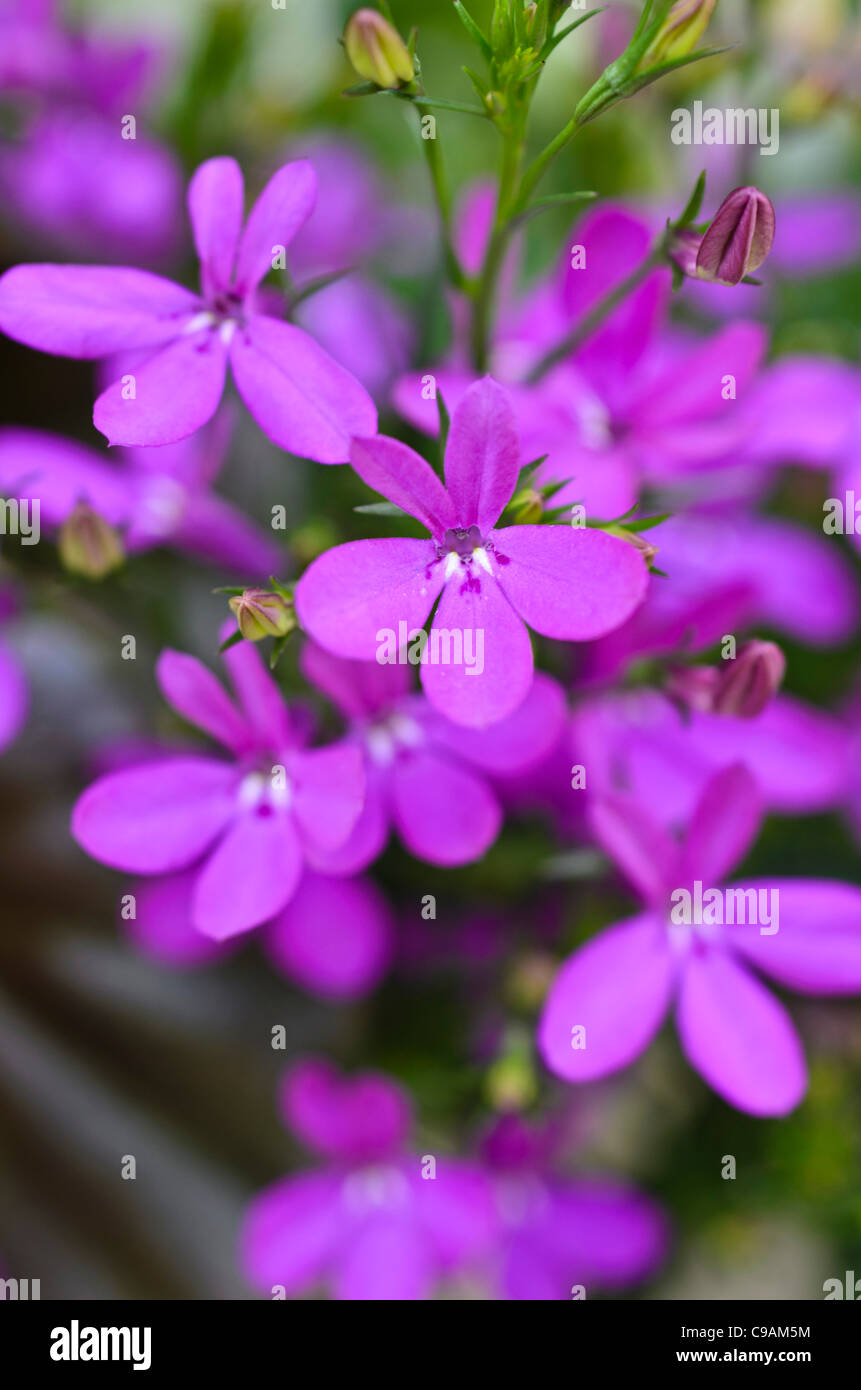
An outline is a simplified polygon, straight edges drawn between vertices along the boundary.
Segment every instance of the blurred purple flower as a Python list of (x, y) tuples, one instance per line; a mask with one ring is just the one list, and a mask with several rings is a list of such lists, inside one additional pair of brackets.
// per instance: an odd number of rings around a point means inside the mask
[[(807, 1089), (806, 1069), (801, 1045), (788, 1013), (747, 968), (749, 964), (787, 988), (815, 995), (843, 995), (861, 992), (861, 889), (830, 881), (779, 879), (732, 884), (734, 890), (778, 893), (778, 930), (764, 934), (757, 925), (686, 925), (670, 919), (678, 891), (713, 890), (749, 849), (759, 828), (760, 808), (756, 784), (743, 766), (735, 765), (718, 773), (707, 785), (691, 817), (685, 837), (677, 843), (638, 801), (610, 796), (591, 808), (592, 831), (645, 901), (647, 911), (599, 934), (573, 955), (561, 969), (547, 999), (539, 1029), (539, 1046), (549, 1070), (568, 1081), (583, 1082), (603, 1077), (631, 1063), (652, 1041), (674, 1001), (681, 1046), (690, 1063), (725, 1100), (750, 1115), (784, 1115), (797, 1105)], [(574, 1033), (580, 1028), (585, 1046), (578, 1046)]]
[(267, 1297), (282, 1289), (288, 1296), (326, 1285), (338, 1300), (414, 1301), (430, 1297), (438, 1283), (470, 1266), (490, 1246), (496, 1227), (492, 1190), (480, 1168), (442, 1156), (408, 1157), (405, 1148), (411, 1121), (409, 1100), (400, 1087), (383, 1075), (365, 1072), (349, 1080), (341, 1077), (324, 1061), (310, 1060), (296, 1065), (286, 1076), (281, 1098), (282, 1115), (288, 1127), (325, 1161), (322, 1167), (282, 1179), (253, 1199), (242, 1232), (242, 1265), (251, 1283)]
[(521, 1301), (571, 1300), (573, 1286), (582, 1285), (588, 1298), (594, 1289), (620, 1289), (643, 1279), (653, 1272), (665, 1253), (668, 1242), (667, 1224), (657, 1205), (635, 1189), (616, 1180), (594, 1177), (568, 1178), (555, 1172), (560, 1135), (554, 1125), (528, 1126), (520, 1116), (507, 1115), (497, 1121), (483, 1142), (482, 1159), (493, 1176), (502, 1232), (496, 1248), (494, 1287), (498, 1299)]
[[(590, 214), (569, 234), (572, 247), (582, 247), (575, 269), (569, 254), (558, 273), (503, 310), (492, 353), (492, 373), (510, 386), (526, 460), (550, 455), (536, 476), (537, 482), (573, 479), (554, 499), (554, 505), (582, 502), (590, 516), (612, 519), (632, 508), (643, 480), (663, 482), (693, 468), (718, 467), (741, 450), (747, 435), (740, 408), (765, 352), (766, 334), (760, 325), (739, 320), (702, 341), (665, 328), (670, 275), (659, 268), (615, 310), (572, 357), (555, 368), (535, 387), (522, 384), (533, 364), (646, 258), (654, 237), (650, 222), (612, 204)], [(413, 424), (433, 435), (439, 426), (436, 404), (423, 386), (429, 373), (452, 411), (475, 376), (456, 352), (448, 364), (400, 379), (393, 395), (398, 410)], [(734, 378), (735, 399), (723, 399), (720, 384), (728, 374)]]
[(463, 864), (481, 857), (495, 840), (502, 825), (503, 813), (490, 781), (494, 774), (525, 770), (539, 760), (559, 737), (566, 716), (563, 690), (549, 677), (538, 672), (524, 701), (512, 714), (485, 730), (465, 729), (437, 713), (422, 696), (411, 693), (410, 667), (342, 659), (312, 643), (305, 644), (301, 659), (303, 673), (350, 721), (349, 739), (363, 750), (367, 792), (363, 811), (350, 839), (325, 862), (332, 872), (354, 872), (365, 867), (384, 849), (392, 825), (408, 849), (419, 858), (440, 865)]
[(38, 431), (13, 428), (0, 430), (0, 488), (6, 496), (39, 500), (41, 525), (53, 531), (59, 528), (79, 501), (84, 501), (121, 532), (125, 551), (134, 554), (163, 544), (252, 579), (264, 579), (283, 566), (284, 554), (275, 541), (231, 504), (209, 490), (226, 454), (231, 424), (228, 413), (222, 410), (197, 434), (174, 445), (145, 449), (127, 449), (118, 464), (74, 441)]
[[(21, 4), (5, 4), (0, 11), (0, 90), (19, 102), (20, 130), (0, 151), (0, 191), (13, 218), (45, 242), (71, 253), (92, 257), (132, 252), (137, 261), (159, 264), (175, 249), (182, 176), (174, 154), (140, 129), (141, 113), (162, 54), (151, 44), (88, 30), (64, 28), (58, 5), (26, 0)], [(138, 124), (134, 139), (122, 138), (122, 121), (133, 111)]]
[(520, 450), (513, 414), (505, 392), (487, 377), (468, 392), (454, 413), (446, 451), (445, 486), (427, 462), (401, 442), (383, 437), (354, 440), (350, 462), (367, 484), (418, 519), (431, 533), (431, 540), (397, 539), (363, 540), (336, 547), (315, 560), (296, 585), (296, 606), (301, 625), (320, 645), (340, 656), (367, 661), (379, 653), (383, 632), (412, 634), (424, 624), (440, 594), (429, 637), (436, 632), (482, 635), (482, 666), (429, 660), (422, 663), (421, 682), (431, 704), (455, 723), (482, 728), (511, 714), (527, 695), (533, 679), (533, 657), (525, 622), (545, 636), (581, 642), (619, 625), (643, 600), (649, 573), (633, 546), (599, 531), (560, 526), (522, 525), (495, 530), (495, 525), (514, 491), (520, 467)]
[(234, 758), (230, 762), (197, 756), (174, 757), (111, 773), (97, 780), (77, 801), (72, 818), (72, 833), (83, 849), (101, 862), (130, 873), (157, 876), (195, 867), (189, 918), (195, 928), (219, 942), (272, 919), (288, 904), (298, 888), (304, 865), (337, 848), (350, 834), (363, 807), (364, 777), (360, 752), (346, 745), (304, 751), (279, 692), (256, 650), (244, 641), (223, 654), (240, 703), (238, 708), (209, 670), (191, 656), (171, 651), (161, 653), (156, 675), (165, 698), (180, 715), (219, 741)]
[(347, 461), (351, 434), (370, 435), (376, 428), (376, 411), (364, 388), (297, 327), (259, 311), (259, 283), (309, 214), (316, 195), (315, 174), (306, 160), (285, 165), (273, 175), (243, 223), (243, 178), (235, 159), (212, 158), (197, 169), (188, 188), (189, 211), (201, 265), (201, 294), (141, 270), (108, 266), (24, 265), (11, 268), (0, 280), (0, 327), (13, 338), (44, 351), (77, 358), (99, 358), (144, 348), (156, 349), (139, 368), (108, 387), (95, 402), (94, 422), (111, 443), (149, 446), (173, 443), (195, 432), (213, 416), (222, 396), (229, 361), (240, 396), (265, 433), (283, 449), (327, 463)]
[[(283, 909), (262, 930), (262, 945), (271, 962), (281, 973), (314, 995), (333, 1000), (347, 1000), (362, 996), (379, 983), (391, 959), (394, 931), (388, 904), (372, 881), (359, 878), (330, 878), (305, 868), (296, 891)], [(236, 938), (218, 942), (195, 927), (192, 914), (199, 869), (194, 868), (132, 883), (127, 890), (135, 896), (135, 917), (120, 923), (137, 947), (162, 963), (178, 968), (194, 967), (222, 957), (238, 945)]]

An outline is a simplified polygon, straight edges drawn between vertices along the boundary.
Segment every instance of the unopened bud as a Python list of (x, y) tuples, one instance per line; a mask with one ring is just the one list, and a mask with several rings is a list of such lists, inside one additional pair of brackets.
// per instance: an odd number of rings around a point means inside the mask
[(753, 186), (737, 188), (726, 197), (700, 242), (696, 253), (695, 274), (697, 278), (728, 285), (736, 285), (760, 266), (769, 254), (774, 239), (775, 217), (773, 205), (767, 196)]
[(646, 51), (639, 66), (641, 70), (685, 57), (693, 51), (711, 19), (717, 0), (678, 0), (672, 7)]
[(746, 644), (739, 650), (735, 659), (726, 663), (726, 669), (719, 672), (719, 679), (714, 697), (713, 708), (715, 713), (750, 718), (760, 714), (770, 702), (782, 683), (786, 667), (785, 655), (775, 643), (755, 640)]
[(695, 666), (673, 672), (668, 682), (667, 692), (691, 711), (742, 718), (754, 718), (766, 708), (782, 683), (786, 664), (784, 654), (775, 643), (755, 640), (744, 645), (733, 659), (725, 661), (714, 667)]
[(634, 547), (642, 556), (647, 566), (651, 565), (658, 553), (658, 547), (636, 532), (620, 524), (608, 524), (601, 527), (605, 532), (618, 537)]
[(511, 518), (514, 524), (536, 524), (540, 522), (544, 511), (544, 505), (541, 493), (532, 488), (525, 488), (513, 496), (510, 504), (512, 511)]
[(92, 579), (101, 579), (121, 565), (124, 559), (122, 544), (116, 531), (105, 519), (86, 502), (77, 503), (61, 527), (58, 540), (59, 557), (65, 569), (72, 573)]
[(415, 71), (413, 60), (405, 43), (393, 26), (376, 10), (364, 7), (353, 14), (347, 23), (344, 42), (348, 57), (353, 67), (360, 76), (382, 88), (389, 89), (414, 81)]
[(268, 637), (284, 637), (296, 626), (295, 612), (292, 604), (280, 594), (262, 589), (252, 589), (229, 598), (229, 606), (236, 617), (239, 630), (244, 640), (256, 642)]

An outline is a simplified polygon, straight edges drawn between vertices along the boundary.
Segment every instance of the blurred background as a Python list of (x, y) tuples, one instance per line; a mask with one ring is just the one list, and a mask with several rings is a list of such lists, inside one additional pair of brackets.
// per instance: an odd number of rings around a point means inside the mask
[[(349, 1066), (381, 1066), (410, 1086), (420, 1118), (416, 1151), (467, 1150), (480, 1126), (505, 1107), (573, 1106), (581, 1138), (571, 1168), (599, 1167), (634, 1179), (663, 1204), (675, 1229), (671, 1257), (655, 1279), (627, 1296), (651, 1298), (819, 1298), (823, 1280), (861, 1266), (861, 1009), (855, 1001), (793, 1001), (813, 1075), (807, 1100), (786, 1120), (753, 1120), (729, 1108), (689, 1070), (668, 1030), (644, 1059), (614, 1082), (564, 1095), (530, 1056), (535, 977), (566, 950), (627, 911), (630, 900), (601, 880), (555, 880), (545, 864), (562, 847), (540, 817), (512, 817), (484, 861), (459, 871), (430, 868), (391, 846), (374, 870), (396, 929), (396, 961), (382, 986), (356, 1003), (322, 1003), (275, 971), (252, 939), (225, 960), (177, 970), (147, 958), (118, 920), (123, 878), (88, 861), (67, 832), (71, 805), (113, 747), (181, 732), (156, 691), (152, 663), (166, 644), (213, 661), (225, 602), (211, 591), (236, 577), (161, 548), (139, 556), (100, 586), (63, 574), (52, 543), (26, 548), (10, 537), (0, 553), (3, 649), (25, 676), (29, 714), (0, 757), (0, 1274), (41, 1280), (42, 1298), (251, 1298), (235, 1257), (238, 1224), (250, 1194), (303, 1160), (277, 1121), (274, 1093), (286, 1059), (319, 1050)], [(383, 303), (372, 369), (383, 429), (412, 439), (384, 404), (392, 372), (438, 360), (449, 330), (424, 161), (412, 113), (395, 100), (342, 98), (354, 79), (338, 43), (351, 3), (262, 0), (109, 0), (67, 5), (60, 21), (120, 47), (73, 90), (52, 81), (44, 43), (18, 56), (0, 39), (0, 266), (37, 258), (145, 265), (188, 283), (196, 272), (182, 199), (188, 174), (205, 157), (230, 152), (240, 161), (251, 193), (291, 154), (319, 152), (329, 191), (302, 246), (299, 277), (358, 262)], [(718, 149), (706, 212), (734, 185), (756, 181), (778, 206), (778, 236), (764, 291), (740, 289), (737, 312), (768, 321), (772, 355), (813, 352), (858, 361), (861, 296), (859, 233), (861, 51), (857, 7), (846, 0), (721, 0), (711, 29), (732, 50), (658, 84), (588, 128), (557, 161), (542, 192), (582, 188), (660, 208), (680, 209), (707, 153), (671, 145), (668, 113), (696, 97), (724, 105), (780, 107), (780, 155)], [(286, 457), (241, 413), (218, 487), (263, 526), (278, 503), (289, 515), (282, 579), (325, 545), (362, 534), (368, 523), (350, 512), (367, 494), (351, 473)], [(104, 451), (90, 418), (98, 371), (91, 365), (47, 357), (0, 339), (0, 422), (64, 434)], [(636, 6), (616, 3), (555, 53), (537, 93), (531, 137), (536, 150), (556, 132), (600, 69), (624, 45)], [(803, 874), (859, 881), (857, 844), (842, 813), (770, 820), (747, 866), (752, 874)], [(438, 98), (473, 99), (460, 65), (476, 61), (451, 5), (435, 0), (392, 0), (402, 32), (417, 24), (425, 87)], [(781, 641), (788, 654), (788, 689), (829, 711), (846, 708), (861, 670), (859, 642), (818, 652)], [(463, 115), (438, 112), (439, 137), (456, 191), (495, 169), (497, 133)], [(828, 243), (790, 261), (780, 259), (780, 211), (839, 196), (840, 225)], [(772, 509), (819, 528), (829, 479), (786, 461)], [(554, 264), (565, 249), (571, 217), (562, 209), (532, 223), (525, 247), (525, 276)], [(125, 192), (98, 129), (134, 112), (144, 153)], [(716, 322), (707, 300), (681, 294), (673, 312), (702, 328)], [(287, 693), (304, 693), (290, 648), (278, 675)], [(344, 148), (363, 173), (355, 188), (338, 173)], [(423, 894), (437, 896), (437, 922), (421, 921)], [(136, 661), (120, 660), (120, 637), (136, 635)], [(270, 1046), (275, 1024), (287, 1028), (287, 1054)], [(738, 1180), (720, 1178), (725, 1154), (736, 1156)], [(136, 1156), (136, 1181), (121, 1180), (123, 1155)], [(499, 1057), (516, 1058), (513, 1083), (500, 1078)], [(476, 19), (487, 20), (490, 0), (471, 0)], [(0, 0), (0, 25), (16, 8)]]

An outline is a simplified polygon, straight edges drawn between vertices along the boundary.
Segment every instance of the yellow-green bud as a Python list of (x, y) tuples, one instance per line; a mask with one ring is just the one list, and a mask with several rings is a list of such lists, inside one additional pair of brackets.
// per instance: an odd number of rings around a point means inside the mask
[(344, 41), (348, 57), (354, 69), (360, 76), (382, 88), (389, 89), (414, 81), (415, 71), (413, 60), (404, 41), (394, 28), (378, 11), (365, 7), (353, 13), (347, 24)]
[(540, 493), (532, 488), (525, 488), (513, 496), (511, 503), (513, 524), (536, 524), (540, 522), (544, 509), (543, 499)]
[(229, 606), (236, 617), (239, 630), (244, 640), (256, 642), (268, 637), (284, 637), (296, 626), (295, 612), (292, 604), (278, 593), (259, 589), (251, 589), (229, 598)]
[(58, 540), (59, 557), (64, 568), (70, 572), (95, 580), (103, 578), (123, 564), (124, 552), (120, 539), (114, 528), (86, 502), (77, 503), (61, 527)]
[(693, 51), (708, 25), (718, 0), (677, 0), (646, 51), (639, 65), (641, 71), (661, 63), (668, 62), (687, 56)]

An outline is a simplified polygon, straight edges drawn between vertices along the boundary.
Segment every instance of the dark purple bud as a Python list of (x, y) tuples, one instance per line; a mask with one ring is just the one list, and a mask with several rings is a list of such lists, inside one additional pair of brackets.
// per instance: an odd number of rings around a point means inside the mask
[(727, 285), (736, 285), (760, 266), (768, 255), (773, 242), (775, 227), (774, 207), (768, 197), (752, 185), (733, 190), (724, 200), (702, 239), (697, 252), (695, 272), (698, 278)]

